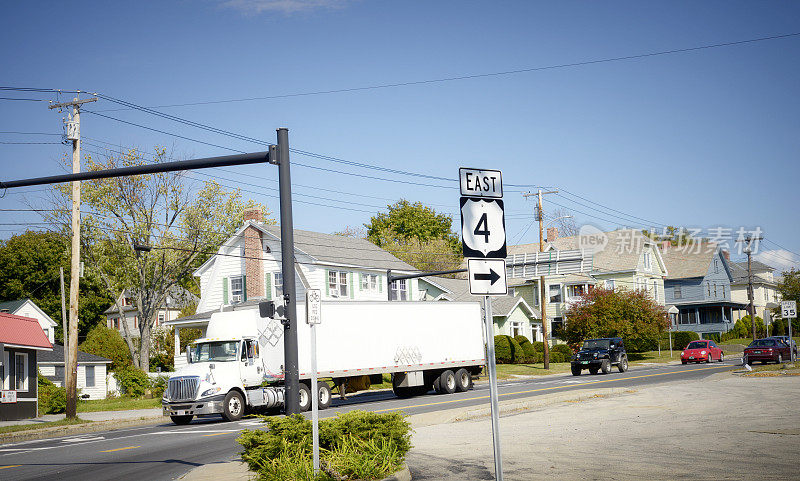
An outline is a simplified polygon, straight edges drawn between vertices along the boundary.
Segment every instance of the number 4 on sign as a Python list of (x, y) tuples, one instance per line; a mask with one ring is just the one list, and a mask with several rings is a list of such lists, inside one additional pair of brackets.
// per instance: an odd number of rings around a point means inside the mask
[(489, 240), (490, 232), (488, 227), (488, 223), (487, 214), (483, 213), (480, 218), (473, 232), (476, 236), (485, 236), (484, 242), (488, 244)]

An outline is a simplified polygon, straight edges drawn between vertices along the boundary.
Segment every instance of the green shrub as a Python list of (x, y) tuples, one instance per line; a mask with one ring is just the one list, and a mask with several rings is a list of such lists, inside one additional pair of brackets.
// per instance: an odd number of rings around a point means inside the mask
[(132, 366), (128, 366), (117, 370), (115, 374), (119, 386), (124, 394), (133, 397), (142, 397), (151, 386), (150, 380), (145, 372)]
[[(320, 448), (322, 465), (349, 479), (379, 479), (398, 470), (402, 465), (406, 454), (410, 448), (410, 427), (401, 413), (387, 413), (379, 414), (362, 411), (353, 411), (320, 421)], [(264, 417), (268, 430), (244, 430), (238, 441), (244, 448), (242, 458), (253, 471), (259, 472), (261, 479), (280, 480), (314, 479), (311, 467), (311, 422), (300, 415), (293, 415), (282, 418)], [(316, 479), (330, 479), (323, 474)]]
[(163, 394), (167, 387), (167, 383), (168, 377), (160, 375), (154, 378), (150, 378), (150, 384), (151, 394), (153, 398), (160, 398)]
[(131, 355), (127, 345), (118, 331), (99, 324), (89, 332), (85, 341), (79, 345), (79, 349), (84, 352), (100, 356), (112, 360), (108, 370), (115, 371), (133, 365)]
[(533, 342), (532, 345), (533, 348), (536, 352), (543, 353), (544, 349), (544, 343), (540, 341), (535, 341), (537, 342)]
[(544, 359), (544, 355), (543, 352), (536, 351), (534, 353), (532, 362), (535, 363), (543, 363)]
[(553, 363), (562, 363), (566, 361), (564, 354), (560, 352), (556, 351), (551, 351), (550, 354), (550, 362)]
[(512, 338), (506, 335), (498, 335), (494, 337), (495, 349), (495, 359), (497, 363), (513, 363), (515, 359), (515, 351), (521, 350), (518, 343)]
[(568, 345), (564, 344), (555, 344), (551, 349), (551, 353), (554, 352), (558, 352), (562, 354), (566, 357), (568, 358), (572, 356), (573, 352), (571, 348)]
[(48, 414), (56, 414), (65, 412), (66, 406), (66, 395), (65, 388), (57, 386), (39, 373), (38, 376), (38, 407), (39, 415)]
[(536, 354), (534, 347), (528, 338), (520, 335), (515, 337), (519, 344), (522, 349), (523, 355), (524, 353), (525, 362), (535, 362)]
[(677, 331), (673, 333), (673, 343), (675, 349), (679, 350), (683, 350), (691, 341), (699, 339), (699, 335), (695, 332), (691, 331)]

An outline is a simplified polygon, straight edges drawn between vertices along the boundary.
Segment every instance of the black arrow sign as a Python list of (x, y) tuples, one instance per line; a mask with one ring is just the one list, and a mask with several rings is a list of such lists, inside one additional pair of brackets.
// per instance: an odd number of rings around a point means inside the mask
[(490, 268), (490, 273), (475, 273), (473, 277), (475, 281), (482, 280), (489, 280), (492, 286), (496, 281), (500, 279), (500, 275), (496, 273), (493, 269)]

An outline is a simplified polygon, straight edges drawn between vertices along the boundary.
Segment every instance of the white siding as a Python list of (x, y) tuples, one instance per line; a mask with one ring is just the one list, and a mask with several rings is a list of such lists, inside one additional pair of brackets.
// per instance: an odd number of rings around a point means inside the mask
[[(107, 394), (106, 375), (106, 364), (87, 364), (79, 363), (78, 368), (77, 385), (81, 395), (89, 394), (89, 399), (105, 399)], [(90, 366), (94, 366), (95, 376), (95, 387), (86, 387), (86, 365)]]

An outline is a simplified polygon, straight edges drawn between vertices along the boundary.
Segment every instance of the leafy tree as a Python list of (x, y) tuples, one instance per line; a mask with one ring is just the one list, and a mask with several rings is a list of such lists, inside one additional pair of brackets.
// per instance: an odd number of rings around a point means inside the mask
[[(59, 340), (63, 340), (59, 267), (63, 267), (65, 271), (65, 295), (68, 295), (70, 279), (69, 242), (62, 234), (54, 232), (27, 231), (0, 242), (0, 302), (29, 298), (57, 323), (55, 337)], [(110, 305), (112, 300), (98, 278), (89, 271), (80, 282), (79, 305), (79, 338), (84, 338), (92, 327), (102, 321), (102, 314)]]
[(110, 370), (115, 371), (132, 364), (132, 357), (123, 338), (117, 330), (109, 328), (104, 325), (100, 324), (90, 331), (86, 339), (79, 347), (81, 351), (110, 359), (112, 363), (109, 367)]
[(664, 308), (653, 300), (646, 292), (639, 290), (594, 288), (582, 296), (579, 301), (571, 306), (565, 314), (566, 320), (563, 332), (564, 339), (572, 346), (578, 346), (584, 339), (610, 337), (622, 337), (629, 351), (637, 351), (646, 350), (657, 342), (660, 334), (668, 327), (668, 315)]
[[(151, 331), (156, 321), (158, 309), (177, 285), (187, 284), (193, 270), (215, 253), (220, 244), (241, 225), (245, 208), (258, 207), (269, 217), (265, 207), (250, 201), (243, 201), (239, 191), (227, 192), (214, 182), (206, 182), (200, 187), (189, 183), (189, 179), (182, 173), (163, 173), (86, 181), (82, 184), (82, 198), (85, 212), (82, 216), (82, 249), (91, 262), (87, 263), (113, 295), (117, 308), (124, 318), (126, 312), (117, 304), (122, 290), (130, 290), (139, 314), (139, 335), (135, 337), (123, 318), (123, 337), (136, 366), (145, 371), (149, 370), (151, 339)], [(99, 161), (86, 156), (86, 168), (90, 171), (141, 165), (150, 163), (136, 148), (118, 156), (111, 156)], [(69, 186), (57, 186), (54, 203), (58, 211), (53, 217), (66, 226), (69, 218)], [(154, 162), (159, 163), (169, 160), (165, 150), (157, 147)], [(150, 251), (135, 250), (134, 246), (146, 246)]]
[(683, 246), (688, 244), (692, 244), (699, 241), (699, 239), (695, 239), (684, 227), (667, 226), (660, 234), (654, 231), (648, 230), (642, 230), (642, 233), (646, 236), (658, 242), (669, 241), (672, 246)]
[(372, 217), (369, 224), (365, 224), (367, 239), (418, 269), (425, 271), (456, 269), (462, 261), (460, 238), (458, 234), (452, 231), (452, 218), (445, 214), (441, 214), (419, 202), (413, 204), (406, 200), (402, 200), (388, 207), (388, 213), (380, 213)]

